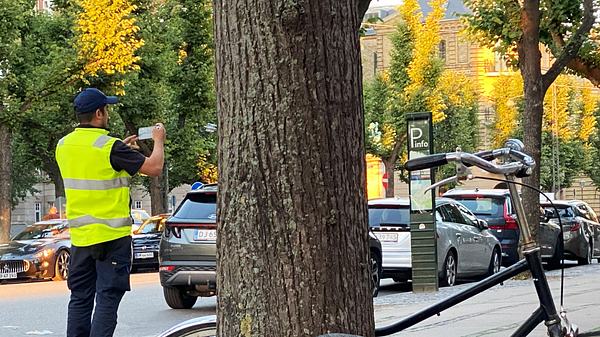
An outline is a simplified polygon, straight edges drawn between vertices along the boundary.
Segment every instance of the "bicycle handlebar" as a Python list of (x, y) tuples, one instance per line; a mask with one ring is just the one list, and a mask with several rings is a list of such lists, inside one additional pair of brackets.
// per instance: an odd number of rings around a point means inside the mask
[[(476, 166), (488, 172), (505, 175), (509, 174), (513, 174), (518, 177), (530, 176), (532, 170), (535, 166), (535, 162), (532, 157), (522, 152), (509, 148), (502, 148), (495, 150), (488, 150), (479, 152), (474, 154), (462, 152), (454, 152), (429, 155), (409, 160), (405, 165), (406, 170), (410, 171), (421, 170), (441, 166), (451, 162), (459, 162), (467, 166)], [(490, 162), (497, 158), (503, 158), (513, 160), (503, 164), (497, 164)]]

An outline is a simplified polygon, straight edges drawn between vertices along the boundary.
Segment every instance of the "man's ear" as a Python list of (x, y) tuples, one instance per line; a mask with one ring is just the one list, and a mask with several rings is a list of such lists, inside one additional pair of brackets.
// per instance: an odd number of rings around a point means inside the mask
[(105, 114), (104, 109), (103, 107), (99, 108), (95, 111), (95, 117), (98, 119), (102, 119), (104, 115)]

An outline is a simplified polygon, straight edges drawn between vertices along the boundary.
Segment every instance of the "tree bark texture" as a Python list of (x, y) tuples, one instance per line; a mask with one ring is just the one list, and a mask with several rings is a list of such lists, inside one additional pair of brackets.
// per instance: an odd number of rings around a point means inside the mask
[(166, 167), (159, 176), (155, 177), (150, 177), (150, 184), (149, 191), (151, 199), (151, 214), (155, 215), (163, 213), (167, 213), (168, 209), (166, 178)]
[(391, 161), (383, 161), (384, 166), (387, 177), (387, 186), (385, 190), (385, 195), (389, 198), (394, 197), (395, 191), (394, 193), (395, 186), (394, 177), (395, 159), (394, 161), (390, 160)]
[(395, 173), (394, 175), (396, 165), (401, 152), (402, 146), (406, 144), (404, 143), (406, 136), (402, 134), (396, 141), (394, 147), (391, 152), (389, 158), (382, 158), (387, 176), (388, 182), (387, 187), (385, 192), (387, 197), (395, 197)]
[(55, 197), (57, 198), (66, 196), (65, 193), (63, 180), (56, 160), (51, 160), (44, 164), (44, 170), (49, 176), (55, 187)]
[[(539, 47), (540, 5), (539, 0), (525, 0), (521, 13), (521, 27), (523, 35), (517, 46), (519, 61), (519, 66), (524, 82), (524, 106), (523, 123), (525, 151), (534, 158), (536, 165), (532, 175), (523, 181), (539, 189), (540, 183), (541, 142), (544, 90), (541, 69), (541, 53)], [(539, 194), (534, 190), (527, 188), (522, 188), (522, 199), (528, 223), (534, 240), (537, 238), (537, 229), (539, 221)]]
[(11, 189), (12, 183), (11, 179), (12, 175), (11, 140), (12, 133), (9, 126), (3, 123), (0, 123), (0, 243), (6, 242), (10, 241), (11, 215), (12, 206), (11, 201)]
[(357, 1), (318, 0), (214, 0), (219, 134), (218, 249), (218, 335), (222, 337), (245, 336), (268, 337), (312, 337), (329, 332), (350, 333), (368, 337), (375, 335), (368, 262), (368, 227), (367, 222), (365, 160), (361, 95), (362, 89), (358, 32), (359, 18)]

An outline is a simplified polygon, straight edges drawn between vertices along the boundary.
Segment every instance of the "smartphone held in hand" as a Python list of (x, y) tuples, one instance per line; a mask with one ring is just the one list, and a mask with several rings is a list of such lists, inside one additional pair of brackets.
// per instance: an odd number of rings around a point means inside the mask
[(145, 127), (139, 128), (138, 133), (138, 139), (140, 140), (151, 139), (152, 137), (152, 131), (154, 127), (155, 126), (151, 126), (149, 127)]

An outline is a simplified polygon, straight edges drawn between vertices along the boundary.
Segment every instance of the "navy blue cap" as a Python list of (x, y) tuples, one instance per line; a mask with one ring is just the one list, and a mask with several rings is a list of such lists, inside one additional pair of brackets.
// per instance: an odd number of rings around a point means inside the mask
[(101, 91), (95, 88), (86, 88), (78, 94), (74, 101), (75, 111), (79, 114), (83, 114), (93, 112), (102, 107), (108, 104), (114, 104), (118, 103), (118, 98), (115, 96), (107, 96)]

